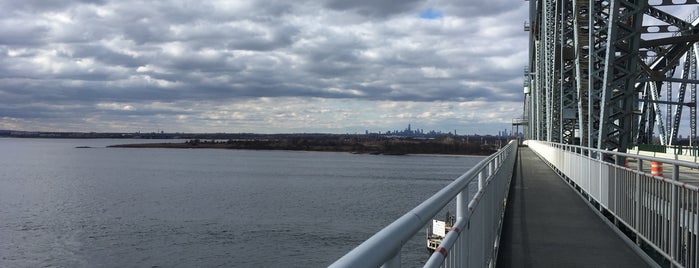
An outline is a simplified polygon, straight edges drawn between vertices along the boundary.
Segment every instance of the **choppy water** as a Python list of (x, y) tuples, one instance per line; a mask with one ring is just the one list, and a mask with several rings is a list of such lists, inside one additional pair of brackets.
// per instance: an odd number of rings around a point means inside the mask
[[(479, 161), (481, 157), (355, 155), (347, 153), (186, 149), (135, 149), (103, 148), (110, 144), (150, 141), (118, 140), (5, 139), (0, 139), (0, 267), (325, 267), (377, 231), (421, 202)], [(421, 234), (417, 235), (403, 251), (403, 261), (408, 267), (417, 265), (427, 259)], [(99, 148), (80, 149), (75, 146), (91, 146)]]

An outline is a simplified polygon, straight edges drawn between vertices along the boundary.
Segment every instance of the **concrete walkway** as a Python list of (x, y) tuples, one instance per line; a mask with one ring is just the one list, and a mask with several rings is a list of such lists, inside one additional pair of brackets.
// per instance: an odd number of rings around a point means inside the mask
[(502, 233), (501, 246), (496, 267), (612, 267), (616, 268), (629, 267), (648, 267), (647, 263), (639, 256), (613, 231), (594, 212), (562, 179), (547, 166), (528, 147), (520, 147), (515, 174), (511, 187)]

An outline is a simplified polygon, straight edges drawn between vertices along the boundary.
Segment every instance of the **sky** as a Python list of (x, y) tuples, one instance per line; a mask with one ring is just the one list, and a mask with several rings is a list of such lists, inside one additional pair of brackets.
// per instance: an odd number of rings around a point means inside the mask
[(511, 127), (511, 119), (522, 115), (523, 70), (527, 62), (528, 37), (522, 26), (528, 15), (528, 2), (511, 0), (473, 1), (441, 0), (250, 0), (218, 1), (0, 0), (0, 129), (39, 131), (152, 132), (359, 133), (403, 129), (409, 124), (414, 128), (464, 134), (495, 134)]

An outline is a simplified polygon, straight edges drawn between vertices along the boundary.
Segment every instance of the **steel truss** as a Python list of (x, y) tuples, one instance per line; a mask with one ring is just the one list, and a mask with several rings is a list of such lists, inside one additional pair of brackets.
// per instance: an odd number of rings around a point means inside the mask
[[(530, 5), (530, 21), (526, 29), (530, 31), (530, 62), (527, 79), (530, 89), (525, 97), (525, 113), (528, 121), (527, 138), (571, 144), (579, 144), (591, 148), (624, 151), (633, 144), (653, 142), (654, 135), (659, 135), (661, 144), (674, 144), (678, 139), (682, 123), (683, 109), (689, 108), (690, 143), (696, 139), (696, 95), (699, 30), (699, 19), (683, 20), (666, 10), (665, 6), (676, 5), (670, 0), (655, 1), (652, 6), (645, 0), (531, 0)], [(697, 1), (687, 1), (682, 5), (697, 5)], [(690, 101), (685, 100), (688, 88)]]

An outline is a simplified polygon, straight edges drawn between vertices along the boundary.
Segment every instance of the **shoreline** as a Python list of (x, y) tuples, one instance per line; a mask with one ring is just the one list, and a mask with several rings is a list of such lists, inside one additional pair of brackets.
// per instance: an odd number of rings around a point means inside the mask
[(490, 155), (480, 155), (460, 154), (442, 154), (436, 153), (434, 154), (407, 154), (405, 155), (414, 156), (429, 156), (448, 157), (463, 157), (467, 158), (472, 157), (486, 157)]
[[(148, 146), (138, 147), (122, 146), (119, 144), (115, 145), (110, 145), (103, 148), (145, 149), (183, 149), (222, 150), (235, 150), (258, 151), (278, 151), (301, 152), (312, 152), (343, 153), (361, 155), (370, 155), (393, 156), (410, 156), (433, 157), (442, 157), (465, 158), (480, 158), (490, 156), (488, 155), (462, 154), (426, 153), (389, 154), (379, 153), (354, 152), (350, 151), (324, 150), (323, 151), (317, 150), (306, 150), (284, 149), (240, 149), (236, 148), (198, 147), (166, 147)], [(102, 147), (79, 146), (74, 147), (81, 149), (85, 148), (100, 148)], [(122, 145), (128, 145), (127, 143)]]

